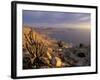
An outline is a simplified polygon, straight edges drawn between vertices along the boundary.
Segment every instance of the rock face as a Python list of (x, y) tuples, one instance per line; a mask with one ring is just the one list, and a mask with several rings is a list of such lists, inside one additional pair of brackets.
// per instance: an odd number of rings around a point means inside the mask
[(72, 48), (65, 50), (64, 54), (67, 62), (68, 60), (71, 65), (72, 63), (72, 66), (90, 66), (90, 50), (87, 49), (90, 47), (86, 48), (88, 47), (85, 47), (81, 48)]

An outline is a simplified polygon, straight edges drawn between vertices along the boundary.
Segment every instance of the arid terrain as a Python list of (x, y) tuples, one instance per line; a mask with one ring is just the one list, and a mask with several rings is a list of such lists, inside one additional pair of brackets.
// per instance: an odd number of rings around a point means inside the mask
[[(48, 34), (50, 34), (48, 30), (49, 30), (48, 28), (44, 31), (40, 29), (41, 30), (31, 27), (27, 26), (23, 26), (23, 69), (31, 69), (48, 68), (53, 68), (70, 67), (75, 67), (84, 66), (88, 66), (92, 65), (90, 63), (90, 45), (85, 45), (81, 43), (77, 46), (73, 46), (71, 43), (62, 41), (55, 38), (53, 38), (47, 35)], [(49, 29), (53, 31), (51, 32), (55, 32), (55, 30)], [(59, 33), (59, 30), (58, 31)]]

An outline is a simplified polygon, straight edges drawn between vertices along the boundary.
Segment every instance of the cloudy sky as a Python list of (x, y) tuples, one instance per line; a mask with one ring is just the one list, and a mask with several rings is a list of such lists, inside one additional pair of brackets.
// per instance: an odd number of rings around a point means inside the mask
[(49, 27), (57, 27), (61, 28), (59, 27), (73, 28), (88, 29), (90, 29), (91, 24), (90, 26), (91, 15), (88, 13), (79, 13), (71, 12), (73, 13), (69, 12), (61, 12), (47, 11), (37, 11), (23, 10), (23, 24), (26, 25), (35, 26), (42, 27), (40, 26), (44, 27), (42, 26)]

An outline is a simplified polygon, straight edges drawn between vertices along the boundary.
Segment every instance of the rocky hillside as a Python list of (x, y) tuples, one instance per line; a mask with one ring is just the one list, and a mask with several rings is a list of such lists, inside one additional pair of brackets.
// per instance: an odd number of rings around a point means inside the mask
[(54, 40), (56, 39), (50, 38), (50, 37), (35, 30), (35, 29), (28, 26), (23, 26), (23, 69), (30, 69), (47, 68), (57, 68), (66, 67), (83, 66), (90, 66), (90, 46), (83, 46), (82, 44), (78, 47), (74, 47), (68, 43), (60, 41)]
[[(24, 69), (29, 68), (39, 68), (43, 67), (41, 68), (46, 67), (63, 67), (64, 65), (64, 61), (63, 63), (62, 58), (60, 58), (58, 50), (59, 50), (58, 47), (57, 41), (56, 41), (52, 39), (51, 39), (45, 35), (44, 34), (40, 34), (34, 30), (34, 29), (30, 27), (24, 26), (23, 29), (23, 67)], [(32, 61), (29, 61), (31, 66), (30, 67), (28, 63), (27, 65), (27, 59)]]

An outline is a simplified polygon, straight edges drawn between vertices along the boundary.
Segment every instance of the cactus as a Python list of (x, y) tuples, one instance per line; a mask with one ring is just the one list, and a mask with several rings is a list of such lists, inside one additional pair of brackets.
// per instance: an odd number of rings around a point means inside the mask
[(33, 59), (34, 57), (33, 66), (32, 64), (33, 67), (36, 66), (36, 68), (40, 68), (42, 64), (43, 65), (48, 65), (48, 66), (51, 64), (46, 64), (46, 63), (42, 61), (44, 60), (42, 60), (44, 55), (48, 53), (47, 52), (48, 47), (46, 46), (45, 45), (45, 44), (41, 39), (39, 40), (37, 35), (35, 34), (34, 33), (32, 28), (31, 28), (28, 34), (25, 34), (24, 32), (25, 41), (26, 39), (25, 45), (24, 43), (25, 48), (29, 54), (30, 54)]

